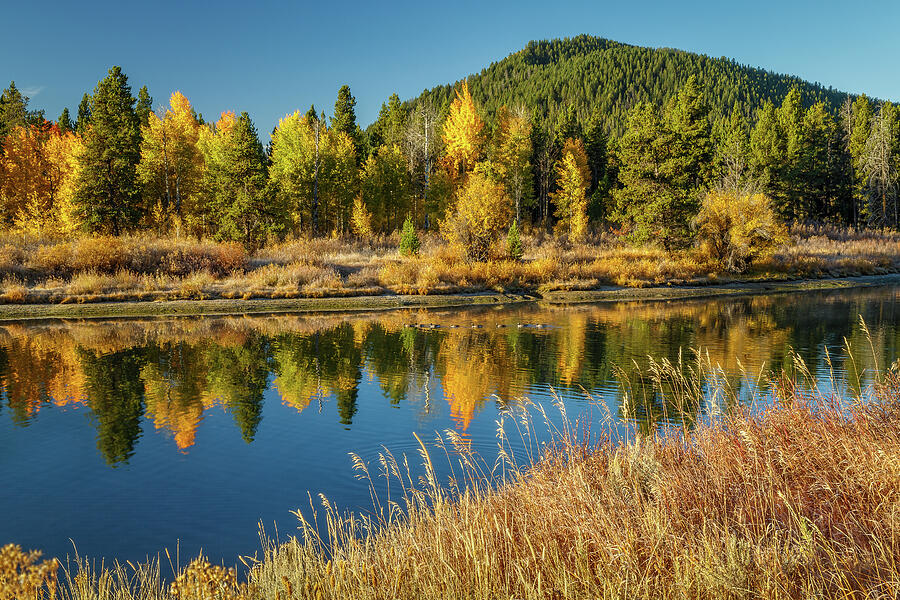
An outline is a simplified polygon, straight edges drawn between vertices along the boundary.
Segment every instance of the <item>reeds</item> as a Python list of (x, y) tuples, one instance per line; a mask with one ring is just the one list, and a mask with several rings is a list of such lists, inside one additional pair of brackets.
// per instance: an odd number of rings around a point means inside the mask
[[(232, 599), (351, 598), (896, 598), (900, 593), (900, 372), (897, 364), (878, 373), (861, 398), (844, 398), (819, 389), (811, 373), (795, 354), (792, 373), (773, 380), (773, 395), (750, 406), (738, 403), (735, 391), (703, 352), (675, 362), (654, 361), (634, 380), (621, 382), (626, 389), (625, 415), (648, 390), (667, 397), (675, 411), (661, 420), (680, 425), (680, 435), (659, 428), (643, 434), (606, 413), (601, 421), (570, 419), (560, 401), (558, 415), (537, 407), (503, 414), (497, 425), (497, 461), (478, 456), (455, 431), (444, 432), (431, 446), (418, 437), (419, 458), (398, 457), (386, 450), (370, 463), (354, 455), (354, 469), (370, 486), (373, 507), (366, 513), (345, 513), (321, 495), (297, 515), (301, 532), (285, 543), (264, 538), (260, 556), (245, 561), (250, 571), (246, 581), (238, 583), (233, 571), (212, 565), (202, 557), (177, 573), (172, 584), (163, 584), (157, 563), (96, 568), (81, 558), (64, 570), (58, 590), (52, 577), (43, 589), (67, 600), (126, 598)], [(687, 421), (700, 402), (706, 403), (705, 420)]]

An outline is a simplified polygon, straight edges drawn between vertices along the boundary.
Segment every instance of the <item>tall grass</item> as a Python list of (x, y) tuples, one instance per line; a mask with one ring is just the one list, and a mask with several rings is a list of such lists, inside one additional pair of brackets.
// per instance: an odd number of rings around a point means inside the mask
[(250, 256), (237, 244), (143, 236), (89, 237), (65, 241), (0, 236), (0, 303), (46, 303), (115, 300), (158, 300), (192, 298), (279, 298), (391, 294), (433, 294), (490, 290), (539, 292), (560, 289), (591, 289), (604, 286), (702, 285), (738, 279), (772, 279), (850, 276), (900, 272), (900, 237), (897, 233), (829, 228), (794, 227), (788, 244), (777, 252), (753, 263), (747, 272), (736, 274), (725, 271), (700, 248), (671, 252), (655, 246), (633, 247), (611, 233), (595, 233), (576, 245), (538, 230), (521, 236), (523, 257), (510, 261), (501, 239), (491, 251), (491, 260), (476, 263), (464, 260), (435, 233), (423, 234), (420, 254), (402, 258), (398, 251), (399, 235), (300, 239), (258, 249)]
[[(365, 513), (344, 513), (321, 496), (297, 513), (300, 534), (283, 543), (265, 538), (258, 558), (244, 559), (250, 570), (246, 581), (200, 557), (165, 584), (158, 564), (97, 566), (79, 557), (65, 569), (57, 587), (54, 565), (10, 547), (0, 554), (0, 598), (126, 599), (291, 598), (894, 598), (900, 596), (900, 370), (897, 363), (880, 373), (864, 398), (843, 398), (831, 390), (820, 390), (807, 367), (795, 356), (793, 370), (774, 381), (774, 399), (755, 406), (741, 405), (710, 361), (698, 353), (689, 365), (652, 361), (637, 383), (672, 397), (674, 407), (703, 401), (733, 408), (695, 425), (682, 421), (681, 435), (620, 429), (608, 413), (600, 429), (568, 418), (561, 403), (558, 418), (538, 407), (536, 414), (550, 434), (548, 445), (540, 445), (529, 412), (509, 413), (498, 422), (498, 461), (484, 461), (453, 431), (442, 435), (432, 449), (420, 439), (417, 461), (384, 452), (371, 464), (354, 456), (355, 470), (371, 487), (372, 509)], [(452, 477), (439, 480), (437, 460), (445, 461)]]

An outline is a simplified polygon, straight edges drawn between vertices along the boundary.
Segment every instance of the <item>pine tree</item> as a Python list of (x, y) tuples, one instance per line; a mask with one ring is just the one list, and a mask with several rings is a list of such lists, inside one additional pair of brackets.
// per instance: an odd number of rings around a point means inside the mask
[(510, 226), (507, 236), (507, 250), (509, 258), (515, 261), (520, 260), (524, 254), (524, 252), (521, 241), (518, 228), (515, 221), (513, 221)]
[(407, 215), (403, 225), (399, 247), (399, 253), (405, 256), (410, 256), (418, 254), (420, 247), (420, 242), (416, 233), (414, 225), (411, 216)]
[(728, 118), (717, 123), (715, 138), (715, 154), (714, 165), (719, 187), (729, 190), (737, 190), (743, 187), (749, 175), (750, 150), (749, 141), (750, 126), (745, 116), (735, 107)]
[(398, 95), (394, 93), (390, 96), (387, 104), (382, 104), (378, 117), (374, 123), (370, 126), (368, 136), (368, 154), (373, 154), (382, 146), (389, 146), (397, 145), (403, 147), (404, 133), (407, 125), (408, 115)]
[(864, 94), (853, 102), (850, 115), (848, 147), (853, 175), (853, 181), (854, 223), (859, 226), (865, 223), (869, 218), (868, 185), (864, 164), (866, 153), (866, 145), (871, 133), (873, 114), (872, 104)]
[(569, 104), (564, 111), (559, 113), (555, 129), (555, 141), (558, 147), (562, 147), (567, 139), (577, 139), (582, 137), (581, 132), (581, 128), (577, 119), (575, 107), (573, 104)]
[(29, 113), (27, 107), (30, 98), (23, 96), (16, 86), (14, 81), (11, 81), (9, 87), (4, 90), (0, 95), (0, 143), (16, 126), (23, 126), (29, 121)]
[(221, 167), (217, 179), (216, 200), (219, 216), (217, 237), (241, 242), (249, 247), (257, 247), (269, 233), (278, 232), (281, 216), (266, 196), (266, 157), (255, 128), (248, 114), (244, 111), (235, 122), (225, 141)]
[(75, 132), (80, 135), (86, 132), (91, 120), (91, 100), (89, 95), (86, 92), (79, 104), (77, 119), (75, 125)]
[(91, 127), (85, 136), (84, 151), (82, 155), (75, 199), (89, 230), (108, 232), (118, 235), (133, 226), (141, 216), (140, 193), (136, 175), (136, 167), (140, 158), (140, 132), (138, 119), (134, 107), (135, 102), (125, 75), (119, 66), (109, 69), (109, 74), (97, 84), (91, 104)]
[(149, 93), (147, 86), (145, 85), (140, 88), (137, 99), (135, 110), (138, 117), (140, 126), (145, 126), (148, 122), (150, 113), (152, 112), (152, 98)]
[(356, 99), (351, 95), (349, 85), (343, 85), (339, 90), (337, 99), (335, 103), (334, 115), (331, 120), (331, 127), (333, 131), (344, 133), (353, 143), (356, 154), (357, 164), (362, 160), (362, 154), (361, 131), (356, 121), (356, 115), (355, 111)]
[(699, 209), (699, 198), (710, 182), (712, 171), (712, 149), (709, 123), (696, 81), (689, 79), (684, 88), (668, 104), (663, 115), (653, 104), (642, 104), (635, 108), (629, 117), (625, 134), (619, 142), (617, 156), (620, 167), (618, 177), (622, 187), (614, 192), (615, 210), (614, 219), (630, 230), (632, 239), (639, 243), (657, 239), (668, 247), (685, 246), (690, 240), (690, 222)]
[(772, 103), (766, 103), (757, 116), (757, 121), (751, 132), (750, 139), (750, 174), (759, 187), (773, 199), (773, 205), (778, 206), (784, 204), (780, 181), (782, 166), (786, 160), (786, 145), (777, 116), (777, 111)]
[(803, 136), (803, 119), (804, 113), (801, 101), (801, 96), (798, 87), (793, 87), (784, 100), (778, 111), (777, 115), (779, 130), (784, 141), (784, 158), (777, 170), (778, 176), (777, 184), (773, 191), (778, 195), (772, 195), (776, 203), (776, 208), (784, 219), (789, 221), (794, 220), (802, 216), (802, 209), (803, 181), (804, 177), (802, 159), (804, 141)]
[[(605, 132), (602, 115), (598, 110), (592, 116), (585, 133), (584, 144), (588, 159), (588, 163), (591, 173), (591, 183), (588, 191), (591, 195), (600, 188), (606, 188), (607, 153), (608, 137)], [(605, 189), (600, 190), (605, 193)]]
[(57, 121), (57, 124), (60, 129), (61, 133), (69, 132), (75, 130), (71, 121), (69, 109), (66, 106), (63, 110), (60, 116)]

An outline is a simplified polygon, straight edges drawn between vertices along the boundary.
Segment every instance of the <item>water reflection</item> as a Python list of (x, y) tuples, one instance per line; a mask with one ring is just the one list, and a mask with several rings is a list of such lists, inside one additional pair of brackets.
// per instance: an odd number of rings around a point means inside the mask
[[(574, 387), (613, 395), (613, 412), (622, 417), (623, 408), (617, 382), (633, 383), (627, 414), (645, 429), (677, 412), (654, 386), (636, 385), (647, 355), (676, 361), (687, 348), (703, 348), (735, 391), (757, 383), (753, 376), (790, 367), (789, 353), (793, 347), (823, 380), (834, 370), (848, 389), (858, 394), (876, 366), (887, 366), (898, 355), (897, 288), (879, 290), (684, 302), (451, 311), (395, 312), (366, 317), (288, 316), (110, 321), (69, 321), (0, 325), (3, 401), (13, 422), (28, 427), (47, 405), (89, 411), (99, 453), (111, 466), (126, 462), (138, 451), (143, 417), (171, 437), (179, 451), (188, 452), (197, 442), (197, 430), (210, 410), (226, 410), (246, 443), (254, 443), (262, 420), (265, 392), (274, 389), (283, 404), (302, 412), (334, 401), (340, 424), (351, 429), (358, 416), (361, 387), (366, 381), (376, 384), (392, 407), (407, 401), (424, 415), (437, 402), (445, 402), (455, 428), (465, 433), (486, 402), (514, 402), (541, 386)], [(858, 325), (859, 314), (868, 322), (871, 338)]]

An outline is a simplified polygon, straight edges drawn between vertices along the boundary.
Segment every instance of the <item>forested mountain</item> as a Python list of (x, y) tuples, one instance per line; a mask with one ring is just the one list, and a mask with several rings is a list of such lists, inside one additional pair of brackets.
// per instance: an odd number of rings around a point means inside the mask
[[(487, 115), (493, 115), (502, 106), (525, 105), (542, 120), (556, 123), (560, 113), (572, 105), (579, 123), (584, 127), (595, 112), (599, 112), (607, 131), (616, 137), (624, 132), (627, 112), (636, 105), (647, 101), (661, 105), (675, 94), (693, 74), (702, 84), (703, 98), (713, 119), (730, 114), (734, 106), (750, 121), (767, 99), (779, 105), (792, 87), (798, 87), (805, 108), (821, 100), (835, 113), (847, 97), (846, 93), (798, 78), (740, 64), (729, 58), (716, 58), (675, 49), (634, 46), (587, 35), (581, 35), (570, 39), (530, 42), (524, 49), (490, 65), (479, 73), (468, 77), (469, 89), (475, 101)], [(455, 96), (455, 83), (427, 90), (407, 103), (410, 108), (428, 99), (443, 114)]]

